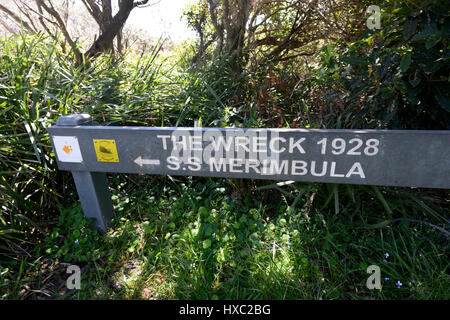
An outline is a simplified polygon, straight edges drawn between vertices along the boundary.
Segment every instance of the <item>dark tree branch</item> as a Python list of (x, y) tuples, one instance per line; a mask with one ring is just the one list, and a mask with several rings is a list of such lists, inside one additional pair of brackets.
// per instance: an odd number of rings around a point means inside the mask
[(82, 59), (82, 55), (79, 49), (71, 37), (67, 30), (66, 26), (58, 12), (56, 11), (51, 2), (52, 1), (49, 1), (50, 5), (50, 7), (46, 4), (44, 0), (36, 0), (36, 3), (40, 6), (49, 14), (55, 19), (64, 37), (69, 44), (73, 51), (76, 59), (76, 62), (78, 65), (81, 64)]
[(147, 5), (147, 4), (149, 0), (141, 0), (143, 1), (139, 1), (135, 3), (134, 2), (134, 7), (141, 7), (145, 5)]
[(20, 25), (24, 25), (22, 26), (28, 31), (32, 33), (38, 32), (35, 30), (25, 21), (24, 21), (13, 12), (6, 7), (0, 4), (0, 10), (1, 10), (8, 14), (9, 17), (13, 20)]
[[(34, 23), (32, 18), (30, 16), (29, 12), (26, 12), (22, 7), (17, 4), (16, 0), (14, 0), (14, 3), (19, 11), (25, 16), (31, 25), (34, 30), (38, 30), (38, 29)], [(27, 4), (26, 6), (29, 8), (29, 7)]]
[[(111, 44), (116, 36), (120, 31), (124, 25), (130, 14), (132, 10), (136, 7), (136, 3), (132, 0), (124, 0), (120, 2), (119, 9), (118, 13), (112, 18), (111, 22), (104, 32), (98, 38), (87, 52), (86, 55), (88, 58), (96, 56), (103, 52), (106, 52), (111, 49)], [(149, 1), (141, 1), (139, 3), (146, 3)]]
[(95, 19), (97, 23), (100, 27), (102, 13), (100, 9), (96, 4), (94, 0), (82, 0), (83, 3), (86, 8), (91, 16)]

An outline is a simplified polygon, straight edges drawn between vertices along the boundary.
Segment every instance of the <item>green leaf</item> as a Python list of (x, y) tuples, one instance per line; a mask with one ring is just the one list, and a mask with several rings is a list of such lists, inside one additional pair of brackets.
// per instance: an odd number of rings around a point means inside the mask
[(411, 63), (411, 54), (409, 53), (405, 55), (404, 55), (401, 60), (400, 64), (400, 68), (403, 73), (404, 73), (408, 70)]
[(208, 211), (207, 208), (203, 207), (200, 207), (198, 211), (198, 213), (200, 216), (200, 217), (204, 218), (208, 215)]
[(450, 17), (447, 17), (444, 22), (443, 24), (442, 31), (442, 38), (445, 39), (449, 37), (450, 37)]
[(381, 99), (383, 100), (387, 100), (391, 98), (395, 95), (395, 91), (393, 89), (389, 88), (382, 88), (381, 91)]
[(405, 23), (403, 33), (404, 40), (408, 40), (416, 31), (417, 30), (418, 20), (415, 18), (409, 18)]
[(414, 86), (408, 87), (407, 92), (408, 96), (412, 97), (415, 96), (416, 96), (421, 93), (424, 88), (420, 85), (419, 85), (415, 87), (412, 87)]
[(412, 37), (411, 41), (421, 41), (429, 37), (432, 33), (428, 30), (424, 31), (423, 31), (417, 34)]
[(408, 78), (409, 82), (413, 88), (420, 84), (421, 80), (420, 71), (417, 69), (413, 71), (415, 72), (410, 73)]
[(423, 71), (428, 74), (434, 73), (435, 72), (439, 70), (443, 67), (445, 67), (446, 62), (442, 59), (441, 58), (439, 59), (431, 62), (427, 64), (423, 67)]
[(204, 234), (207, 236), (208, 236), (212, 235), (214, 230), (213, 229), (211, 226), (212, 225), (207, 225), (207, 228), (206, 226)]
[(444, 88), (440, 86), (435, 86), (435, 97), (440, 106), (448, 112), (450, 112), (450, 99), (448, 91)]
[(249, 238), (251, 241), (258, 241), (259, 239), (259, 237), (257, 233), (255, 232), (251, 234)]
[(402, 15), (409, 15), (411, 13), (411, 9), (406, 7), (401, 7), (403, 8), (399, 8), (392, 11), (393, 14)]
[(367, 65), (367, 63), (366, 59), (360, 57), (354, 56), (349, 56), (347, 57), (339, 57), (339, 60), (344, 63), (346, 63), (352, 65)]
[(206, 239), (208, 240), (204, 240), (202, 244), (203, 248), (206, 249), (210, 247), (212, 243), (210, 239)]
[(425, 46), (427, 50), (428, 50), (432, 48), (438, 43), (440, 42), (441, 38), (439, 36), (433, 35), (427, 39)]
[(408, 88), (408, 87), (405, 81), (404, 81), (400, 78), (394, 78), (394, 84), (396, 89), (402, 92), (406, 92)]

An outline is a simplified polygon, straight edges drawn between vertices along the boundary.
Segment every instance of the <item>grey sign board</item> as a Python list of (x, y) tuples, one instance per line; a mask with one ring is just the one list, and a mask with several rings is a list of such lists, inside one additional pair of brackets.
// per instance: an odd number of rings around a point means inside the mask
[(450, 188), (450, 131), (348, 130), (284, 129), (194, 128), (116, 127), (90, 126), (89, 118), (78, 115), (73, 118), (64, 117), (54, 126), (48, 128), (60, 170), (76, 172), (114, 172), (165, 175), (178, 175), (304, 181), (351, 184), (444, 188)]

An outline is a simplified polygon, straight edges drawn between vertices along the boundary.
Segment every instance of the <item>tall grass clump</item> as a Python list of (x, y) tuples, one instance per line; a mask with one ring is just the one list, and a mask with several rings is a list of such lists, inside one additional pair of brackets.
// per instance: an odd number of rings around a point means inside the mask
[(249, 80), (253, 74), (244, 73), (236, 75), (232, 70), (232, 64), (228, 56), (224, 56), (209, 60), (201, 64), (192, 64), (189, 58), (189, 53), (180, 49), (176, 56), (176, 61), (171, 80), (171, 90), (158, 94), (164, 104), (172, 107), (165, 110), (166, 120), (165, 125), (170, 124), (177, 126), (194, 126), (196, 122), (204, 127), (252, 127), (256, 125), (250, 122), (256, 119), (255, 114), (251, 112), (252, 100), (254, 96)]
[(33, 235), (38, 235), (57, 218), (57, 214), (65, 204), (77, 201), (70, 174), (58, 171), (46, 128), (61, 116), (73, 113), (90, 113), (96, 121), (105, 124), (156, 124), (161, 116), (158, 106), (154, 107), (155, 93), (159, 88), (156, 81), (160, 74), (161, 62), (156, 62), (162, 43), (157, 43), (149, 54), (140, 56), (131, 63), (127, 55), (116, 58), (109, 56), (100, 57), (90, 65), (75, 66), (73, 57), (62, 52), (57, 41), (45, 35), (23, 35), (11, 36), (0, 40), (0, 202), (0, 258), (2, 262), (15, 264), (23, 257), (30, 256), (28, 244), (33, 245)]

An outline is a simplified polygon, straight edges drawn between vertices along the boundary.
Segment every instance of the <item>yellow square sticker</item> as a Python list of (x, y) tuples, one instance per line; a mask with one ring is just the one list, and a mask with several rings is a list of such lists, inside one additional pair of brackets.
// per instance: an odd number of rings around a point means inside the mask
[(115, 140), (114, 140), (93, 139), (96, 154), (98, 162), (119, 162), (119, 159)]

